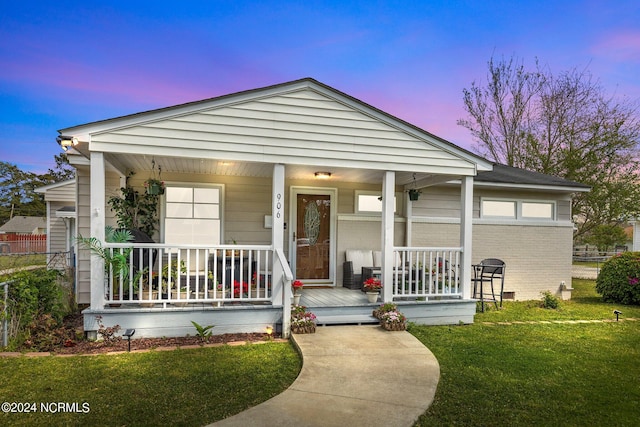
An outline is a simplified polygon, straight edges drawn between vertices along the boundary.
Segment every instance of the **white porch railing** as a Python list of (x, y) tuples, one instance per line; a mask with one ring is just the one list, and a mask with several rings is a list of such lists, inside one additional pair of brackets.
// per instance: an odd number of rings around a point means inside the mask
[(462, 248), (458, 247), (444, 248), (416, 247), (394, 247), (394, 256), (395, 262), (393, 274), (393, 298), (408, 297), (422, 297), (426, 298), (441, 297), (462, 298), (462, 292), (460, 281), (460, 263)]
[[(105, 243), (111, 258), (119, 258), (118, 263), (112, 263), (105, 273), (105, 298), (107, 304), (137, 304), (153, 307), (157, 304), (183, 306), (193, 303), (209, 303), (220, 306), (223, 302), (271, 302), (272, 294), (272, 284), (273, 248), (267, 245), (257, 245), (253, 246), (223, 245), (207, 247), (196, 245), (180, 245), (148, 243), (121, 244)], [(117, 264), (124, 265), (124, 269), (118, 269)]]

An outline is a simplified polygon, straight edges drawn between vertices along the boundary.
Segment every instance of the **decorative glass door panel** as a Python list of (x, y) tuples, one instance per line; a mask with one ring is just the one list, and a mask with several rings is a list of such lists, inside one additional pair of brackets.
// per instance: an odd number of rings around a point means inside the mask
[(296, 279), (301, 280), (330, 280), (330, 250), (331, 244), (330, 240), (331, 232), (330, 228), (331, 220), (331, 200), (330, 195), (302, 194), (297, 194), (297, 210), (295, 240), (296, 248)]

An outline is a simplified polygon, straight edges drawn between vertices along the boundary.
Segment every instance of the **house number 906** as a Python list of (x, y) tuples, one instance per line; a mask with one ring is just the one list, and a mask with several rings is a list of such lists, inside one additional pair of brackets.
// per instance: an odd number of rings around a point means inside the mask
[(277, 195), (276, 195), (278, 202), (277, 200), (276, 209), (277, 209), (276, 214), (276, 218), (280, 218), (281, 216), (281, 211), (282, 205), (280, 199), (281, 201), (281, 193), (277, 193)]

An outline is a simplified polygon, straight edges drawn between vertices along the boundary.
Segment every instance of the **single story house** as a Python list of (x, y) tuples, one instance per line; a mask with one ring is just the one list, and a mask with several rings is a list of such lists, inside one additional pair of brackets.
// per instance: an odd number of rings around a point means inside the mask
[(47, 234), (46, 221), (45, 217), (27, 216), (15, 216), (0, 227), (0, 254), (10, 254), (42, 253), (46, 251)]
[[(118, 273), (97, 254), (78, 247), (77, 300), (90, 306), (84, 311), (85, 331), (97, 330), (95, 316), (101, 316), (105, 324), (137, 329), (136, 336), (172, 336), (194, 332), (191, 321), (216, 325), (214, 333), (253, 331), (278, 328), (288, 335), (293, 279), (304, 281), (303, 303), (319, 316), (338, 322), (359, 323), (372, 309), (360, 291), (351, 291), (353, 276), (365, 272), (380, 277), (383, 284), (381, 301), (396, 301), (411, 321), (428, 324), (472, 322), (477, 308), (473, 293), (474, 264), (488, 257), (506, 261), (505, 295), (518, 299), (539, 298), (542, 291), (559, 292), (562, 283), (571, 283), (572, 228), (571, 194), (589, 189), (578, 183), (495, 164), (415, 126), (309, 77), (285, 83), (59, 130), (58, 140), (76, 169), (76, 235), (95, 237), (110, 254), (121, 253), (129, 258), (128, 271)], [(117, 224), (107, 201), (126, 185), (143, 192), (151, 177), (162, 181), (162, 194), (158, 196), (159, 222), (152, 241), (125, 244), (105, 242), (105, 226)], [(408, 196), (410, 189), (420, 193), (417, 201)]]
[(0, 227), (0, 234), (38, 235), (45, 234), (47, 233), (46, 218), (42, 217), (28, 216), (14, 216), (1, 226)]

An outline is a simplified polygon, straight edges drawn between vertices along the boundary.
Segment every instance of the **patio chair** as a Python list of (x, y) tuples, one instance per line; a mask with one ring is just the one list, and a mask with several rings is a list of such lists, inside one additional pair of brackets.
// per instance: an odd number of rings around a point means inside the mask
[[(491, 301), (495, 304), (496, 308), (502, 307), (504, 287), (504, 281), (506, 266), (503, 260), (492, 258), (481, 260), (481, 263), (473, 266), (474, 274), (472, 281), (474, 285), (474, 293), (473, 297), (481, 301), (481, 311), (485, 312), (485, 301)], [(494, 280), (499, 281), (500, 284), (499, 293), (495, 293)], [(484, 283), (490, 283), (491, 293), (485, 292)]]
[[(135, 275), (140, 269), (140, 261), (142, 261), (142, 271), (146, 268), (153, 268), (157, 257), (157, 249), (144, 249), (140, 250), (138, 249), (133, 251), (133, 270)], [(155, 243), (153, 239), (145, 233), (137, 229), (130, 229), (129, 231), (133, 237), (132, 243)], [(142, 260), (139, 259), (142, 253)]]

